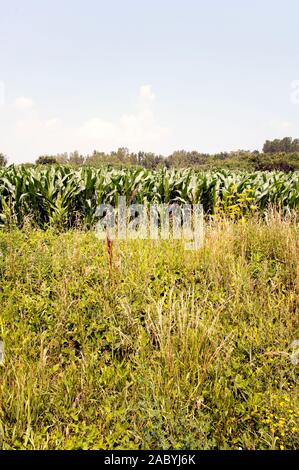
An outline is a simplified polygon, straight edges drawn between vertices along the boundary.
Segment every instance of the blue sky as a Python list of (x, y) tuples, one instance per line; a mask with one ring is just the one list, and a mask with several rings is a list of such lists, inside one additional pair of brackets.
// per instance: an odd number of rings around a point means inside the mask
[(76, 150), (85, 153), (91, 152), (95, 149), (108, 151), (121, 146), (166, 154), (181, 148), (210, 152), (261, 148), (264, 140), (287, 135), (299, 137), (299, 2), (295, 0), (208, 0), (109, 0), (44, 0), (0, 1), (0, 151), (8, 155), (10, 162), (33, 161), (39, 155)]

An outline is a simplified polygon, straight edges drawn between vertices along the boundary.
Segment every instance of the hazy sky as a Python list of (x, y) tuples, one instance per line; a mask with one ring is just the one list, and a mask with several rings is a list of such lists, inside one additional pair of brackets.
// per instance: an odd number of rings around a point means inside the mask
[(195, 149), (206, 152), (239, 149), (260, 149), (265, 139), (286, 136), (299, 137), (299, 4), (298, 0), (90, 0), (0, 0), (0, 151), (8, 156), (10, 162), (33, 161), (40, 155), (75, 150), (85, 153), (95, 150), (111, 150), (121, 146), (167, 154), (176, 149)]

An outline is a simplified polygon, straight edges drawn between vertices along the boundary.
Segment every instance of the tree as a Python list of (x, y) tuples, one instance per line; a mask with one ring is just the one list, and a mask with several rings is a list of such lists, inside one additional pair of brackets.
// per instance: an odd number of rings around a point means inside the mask
[(7, 165), (7, 160), (6, 156), (2, 153), (0, 153), (0, 167), (3, 167)]
[(46, 156), (41, 156), (36, 160), (36, 164), (43, 165), (47, 165), (47, 164), (51, 165), (52, 164), (56, 164), (57, 162), (56, 158), (52, 156), (44, 155)]
[(62, 153), (60, 153), (55, 156), (54, 158), (55, 158), (57, 163), (61, 165), (67, 164), (68, 162), (68, 153), (66, 152)]
[(139, 151), (137, 155), (135, 156), (137, 164), (142, 166), (147, 169), (151, 169), (153, 170), (159, 167), (165, 166), (165, 160), (161, 155), (157, 155), (151, 152), (147, 152)]
[(275, 139), (272, 141), (266, 140), (263, 147), (263, 152), (266, 153), (275, 153), (286, 152), (284, 153), (298, 152), (299, 150), (299, 139), (293, 139), (290, 137), (285, 137), (282, 139)]
[(76, 149), (75, 151), (70, 153), (68, 160), (68, 163), (72, 165), (76, 165), (80, 166), (84, 164), (85, 160), (84, 156), (80, 154), (79, 153)]

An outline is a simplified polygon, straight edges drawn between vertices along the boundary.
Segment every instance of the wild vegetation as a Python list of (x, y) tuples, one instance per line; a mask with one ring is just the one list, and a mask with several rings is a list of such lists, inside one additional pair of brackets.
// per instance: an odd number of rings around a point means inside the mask
[[(298, 281), (298, 231), (299, 175), (298, 171), (199, 171), (195, 168), (179, 169), (147, 169), (144, 164), (119, 167), (70, 163), (58, 165), (52, 158), (33, 167), (11, 166), (0, 169), (0, 337), (4, 345), (4, 360), (0, 365), (0, 449), (296, 449), (299, 445), (298, 341), (299, 337)], [(205, 214), (205, 236), (203, 244), (197, 251), (187, 251), (182, 240), (159, 240), (101, 241), (95, 236), (96, 208), (102, 203), (116, 206), (120, 195), (126, 196), (127, 203), (203, 204)]]
[(110, 271), (105, 243), (98, 241), (93, 232), (40, 230), (29, 228), (0, 232), (0, 332), (5, 345), (5, 361), (0, 367), (0, 445), (4, 449), (295, 449), (299, 447), (298, 408), (298, 353), (293, 349), (299, 336), (298, 299), (296, 295), (298, 276), (298, 231), (291, 217), (269, 212), (264, 222), (254, 218), (237, 222), (217, 221), (207, 225), (204, 245), (197, 251), (186, 251), (181, 241), (161, 241), (139, 240), (114, 243), (113, 264)]

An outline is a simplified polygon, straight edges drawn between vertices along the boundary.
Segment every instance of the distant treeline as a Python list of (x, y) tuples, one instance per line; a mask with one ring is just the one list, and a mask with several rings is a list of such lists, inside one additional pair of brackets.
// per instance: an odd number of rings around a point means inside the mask
[[(107, 153), (95, 150), (91, 155), (82, 155), (77, 151), (53, 155), (42, 155), (36, 160), (36, 164), (53, 164), (57, 163), (62, 165), (81, 166), (91, 166), (97, 168), (104, 166), (109, 166), (121, 168), (131, 166), (139, 166), (152, 170), (164, 167), (169, 168), (191, 168), (205, 170), (229, 169), (244, 170), (259, 170), (270, 171), (277, 170), (289, 172), (299, 170), (299, 139), (293, 139), (289, 136), (282, 139), (276, 139), (272, 141), (266, 140), (261, 153), (258, 149), (254, 151), (242, 150), (212, 154), (203, 153), (196, 151), (177, 150), (168, 156), (161, 155), (150, 152), (146, 152), (140, 151), (136, 153), (130, 152), (128, 148), (123, 147), (109, 153)], [(6, 162), (6, 158), (0, 153), (0, 166), (4, 166)]]

